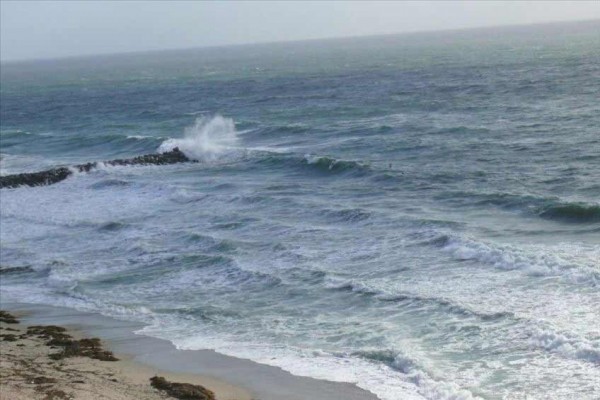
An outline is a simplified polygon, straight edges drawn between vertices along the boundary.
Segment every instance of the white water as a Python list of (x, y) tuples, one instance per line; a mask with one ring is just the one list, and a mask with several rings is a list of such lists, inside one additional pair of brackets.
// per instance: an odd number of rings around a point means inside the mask
[(165, 141), (161, 144), (158, 150), (160, 152), (164, 152), (172, 150), (177, 146), (187, 156), (192, 159), (203, 161), (211, 161), (216, 159), (221, 155), (235, 149), (238, 142), (238, 136), (233, 119), (224, 117), (220, 115), (216, 115), (212, 117), (198, 117), (193, 125), (185, 129), (183, 138), (172, 138)]

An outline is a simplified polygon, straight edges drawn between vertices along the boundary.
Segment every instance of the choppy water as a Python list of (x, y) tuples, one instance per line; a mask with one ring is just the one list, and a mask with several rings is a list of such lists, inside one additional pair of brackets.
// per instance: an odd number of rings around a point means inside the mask
[(209, 49), (2, 65), (0, 165), (4, 174), (73, 163), (132, 156), (178, 146), (200, 163), (169, 166), (109, 167), (77, 175), (53, 186), (1, 190), (1, 266), (32, 268), (1, 276), (2, 299), (69, 306), (149, 323), (142, 333), (168, 339), (183, 349), (207, 348), (281, 367), (296, 374), (353, 382), (385, 399), (598, 399), (600, 395), (600, 22), (578, 24)]

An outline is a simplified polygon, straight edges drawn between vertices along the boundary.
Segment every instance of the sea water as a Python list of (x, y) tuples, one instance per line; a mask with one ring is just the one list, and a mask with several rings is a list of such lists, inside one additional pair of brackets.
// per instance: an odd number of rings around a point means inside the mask
[(208, 349), (280, 367), (299, 375), (354, 383), (384, 399), (598, 399), (600, 390), (600, 21), (582, 23), (231, 47), (2, 64), (1, 72), (1, 174), (165, 151), (177, 147), (199, 162), (165, 166), (104, 166), (50, 186), (1, 190), (1, 268), (20, 268), (1, 275), (2, 300), (65, 306), (145, 323), (142, 334), (168, 339), (181, 349)]

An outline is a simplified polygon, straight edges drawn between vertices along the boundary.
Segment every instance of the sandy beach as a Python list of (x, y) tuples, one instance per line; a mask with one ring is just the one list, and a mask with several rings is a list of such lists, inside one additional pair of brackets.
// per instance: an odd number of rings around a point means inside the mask
[[(25, 399), (117, 399), (176, 399), (150, 386), (150, 378), (160, 376), (171, 382), (199, 385), (215, 393), (216, 400), (377, 400), (376, 396), (350, 383), (329, 381), (297, 376), (278, 368), (205, 350), (184, 351), (176, 349), (170, 342), (134, 333), (144, 325), (135, 322), (118, 320), (91, 313), (83, 312), (67, 308), (19, 303), (3, 303), (2, 307), (19, 319), (20, 323), (0, 322), (0, 335), (14, 335), (14, 339), (0, 336), (1, 363), (0, 368), (0, 400)], [(75, 340), (101, 338), (100, 352), (113, 352), (118, 361), (103, 361), (87, 357), (67, 357), (56, 361), (50, 356), (61, 352), (60, 346), (48, 346), (49, 338), (32, 333), (31, 326), (58, 326), (66, 328), (65, 332)]]
[[(94, 358), (94, 354), (62, 357), (65, 351), (63, 346), (50, 344), (52, 338), (47, 335), (47, 330), (12, 322), (8, 313), (3, 315), (0, 325), (0, 398), (4, 400), (57, 399), (107, 399), (115, 400), (138, 399), (162, 399), (179, 398), (151, 386), (150, 377), (161, 376), (172, 382), (183, 382), (207, 388), (215, 394), (215, 398), (221, 400), (249, 400), (253, 398), (248, 391), (215, 379), (192, 374), (177, 374), (153, 368), (131, 361), (127, 356), (121, 355), (110, 357), (111, 353), (107, 350), (98, 350), (104, 357)], [(90, 338), (83, 338), (81, 332), (60, 329), (54, 326), (60, 335), (67, 335), (80, 343)], [(191, 398), (203, 398), (199, 395)]]

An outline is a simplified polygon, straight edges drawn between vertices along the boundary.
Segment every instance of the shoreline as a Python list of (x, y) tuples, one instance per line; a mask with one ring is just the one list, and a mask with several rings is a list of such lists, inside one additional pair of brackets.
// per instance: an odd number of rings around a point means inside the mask
[(378, 400), (375, 395), (351, 383), (335, 382), (293, 375), (283, 369), (225, 355), (209, 350), (179, 350), (169, 341), (133, 333), (143, 327), (142, 323), (123, 321), (89, 312), (82, 312), (72, 309), (60, 307), (11, 302), (2, 304), (2, 309), (19, 316), (22, 325), (58, 325), (66, 328), (76, 336), (99, 337), (107, 349), (114, 351), (115, 355), (122, 360), (119, 365), (126, 371), (144, 370), (146, 374), (151, 374), (146, 379), (158, 374), (176, 382), (186, 382), (203, 385), (217, 394), (217, 400)]
[[(106, 343), (88, 337), (76, 329), (68, 329), (55, 325), (32, 325), (24, 323), (29, 317), (16, 312), (7, 313), (3, 310), (0, 321), (0, 398), (15, 400), (65, 400), (69, 399), (92, 400), (98, 399), (109, 400), (135, 400), (140, 399), (153, 400), (193, 398), (199, 400), (256, 400), (247, 390), (223, 381), (201, 375), (170, 372), (137, 363), (127, 355), (115, 354), (105, 348)], [(172, 392), (173, 387), (181, 388), (183, 383), (186, 391)], [(161, 391), (155, 387), (157, 381), (163, 383)], [(167, 380), (157, 380), (156, 376)]]

